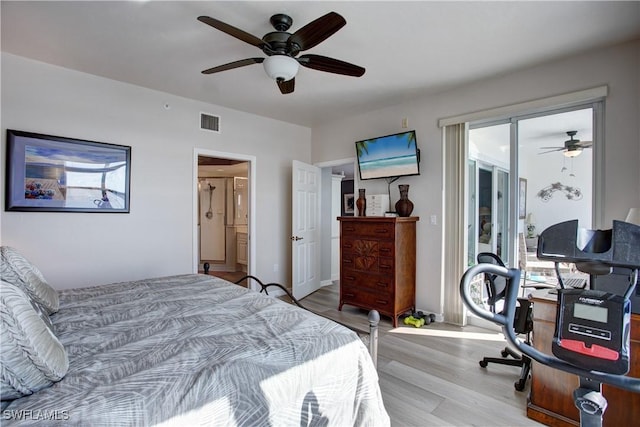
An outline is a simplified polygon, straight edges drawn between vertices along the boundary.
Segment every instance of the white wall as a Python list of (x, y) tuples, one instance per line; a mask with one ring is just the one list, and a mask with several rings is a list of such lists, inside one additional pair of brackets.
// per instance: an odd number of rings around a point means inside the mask
[[(310, 161), (310, 129), (93, 76), (2, 53), (2, 139), (5, 141), (7, 128), (132, 146), (131, 197), (130, 214), (4, 212), (0, 212), (0, 235), (2, 244), (14, 247), (40, 268), (47, 279), (57, 289), (191, 272), (193, 268), (194, 203), (193, 160), (195, 148), (256, 156), (257, 173), (256, 204), (255, 208), (257, 255), (255, 274), (267, 281), (290, 282), (290, 252), (291, 160)], [(200, 111), (220, 115), (222, 133), (218, 134), (198, 130)], [(279, 264), (279, 273), (273, 271), (273, 264)], [(3, 142), (3, 158), (7, 147)]]
[[(391, 204), (399, 199), (397, 184), (410, 184), (409, 198), (414, 202), (414, 215), (422, 217), (418, 223), (418, 236), (417, 305), (420, 309), (438, 313), (442, 313), (442, 211), (442, 136), (437, 124), (438, 119), (499, 107), (590, 88), (605, 84), (609, 86), (605, 117), (605, 155), (604, 226), (610, 226), (612, 219), (624, 219), (630, 206), (640, 206), (639, 179), (640, 143), (640, 96), (640, 40), (576, 56), (467, 85), (439, 94), (419, 97), (403, 104), (329, 123), (313, 128), (312, 141), (312, 158), (315, 163), (354, 156), (354, 141), (401, 131), (402, 118), (409, 119), (409, 128), (416, 128), (418, 145), (422, 154), (421, 175), (402, 179), (392, 185)], [(386, 183), (382, 180), (360, 182), (358, 186), (366, 188), (368, 192), (386, 192)], [(444, 286), (458, 286), (459, 278), (445, 278)], [(438, 224), (431, 225), (429, 219), (434, 213)]]
[[(581, 155), (573, 159), (567, 159), (559, 153), (546, 157), (542, 159), (536, 155), (528, 161), (520, 162), (520, 176), (527, 178), (527, 193), (526, 210), (528, 214), (532, 214), (532, 221), (536, 228), (536, 233), (540, 233), (550, 226), (562, 221), (578, 219), (580, 227), (590, 228), (591, 224), (593, 199), (591, 191), (584, 191), (591, 188), (590, 181), (585, 181), (585, 177), (590, 177), (592, 173), (592, 151), (585, 150)], [(554, 192), (552, 196), (546, 201), (537, 196), (537, 192), (548, 187), (553, 183), (559, 183), (581, 190), (583, 198), (571, 200), (566, 197), (566, 193), (560, 191)], [(567, 171), (561, 172), (564, 158)], [(573, 173), (576, 177), (571, 177), (569, 173)]]

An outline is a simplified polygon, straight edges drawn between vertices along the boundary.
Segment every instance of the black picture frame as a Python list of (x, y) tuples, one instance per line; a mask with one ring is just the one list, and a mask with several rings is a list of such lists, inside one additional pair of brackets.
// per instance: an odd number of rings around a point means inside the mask
[(354, 210), (355, 202), (354, 195), (353, 193), (343, 194), (344, 202), (344, 204), (343, 209), (345, 214), (352, 215), (354, 214)]
[(130, 199), (131, 147), (127, 146), (7, 129), (7, 137), (5, 195), (5, 211), (51, 212), (130, 213)]

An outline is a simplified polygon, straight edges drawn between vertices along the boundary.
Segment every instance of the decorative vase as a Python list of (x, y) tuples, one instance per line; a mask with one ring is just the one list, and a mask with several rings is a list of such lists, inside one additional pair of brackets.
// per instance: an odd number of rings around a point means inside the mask
[(359, 189), (359, 197), (356, 202), (356, 206), (358, 210), (358, 216), (366, 216), (366, 202), (365, 189)]
[(400, 200), (396, 201), (395, 207), (396, 211), (400, 217), (409, 217), (413, 210), (414, 206), (412, 202), (408, 198), (409, 185), (399, 185), (400, 196)]

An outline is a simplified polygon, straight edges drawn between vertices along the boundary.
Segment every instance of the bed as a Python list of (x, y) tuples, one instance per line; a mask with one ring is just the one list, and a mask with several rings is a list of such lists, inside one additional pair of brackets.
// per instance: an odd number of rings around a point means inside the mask
[(390, 424), (382, 399), (375, 367), (367, 349), (356, 333), (334, 322), (287, 303), (212, 276), (190, 274), (60, 291), (50, 288), (38, 270), (14, 250), (5, 246), (2, 250), (2, 281), (0, 295), (2, 306), (2, 425), (42, 425), (43, 421), (59, 425), (124, 426), (170, 425), (273, 426), (301, 425), (382, 426)]

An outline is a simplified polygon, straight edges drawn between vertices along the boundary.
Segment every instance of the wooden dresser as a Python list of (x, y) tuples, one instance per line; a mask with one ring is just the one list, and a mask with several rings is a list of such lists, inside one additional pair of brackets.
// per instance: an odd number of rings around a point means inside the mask
[[(549, 426), (579, 426), (579, 412), (573, 402), (573, 391), (578, 387), (579, 381), (578, 376), (551, 368), (533, 361), (531, 387), (527, 408), (527, 416)], [(640, 418), (640, 394), (622, 390), (608, 385), (602, 385), (602, 392), (608, 403), (603, 419), (603, 427), (613, 427), (638, 425)], [(533, 344), (536, 349), (548, 354), (552, 354), (551, 345), (555, 328), (557, 299), (555, 295), (551, 294), (546, 290), (540, 290), (532, 293), (534, 323), (533, 334)], [(632, 313), (631, 322), (630, 345), (631, 356), (629, 376), (640, 377), (640, 315)]]
[(338, 217), (341, 225), (340, 240), (340, 296), (339, 311), (344, 304), (356, 306), (367, 310), (376, 309), (380, 314), (392, 317), (394, 327), (396, 327), (398, 315), (415, 309), (416, 241), (416, 223), (419, 217)]

